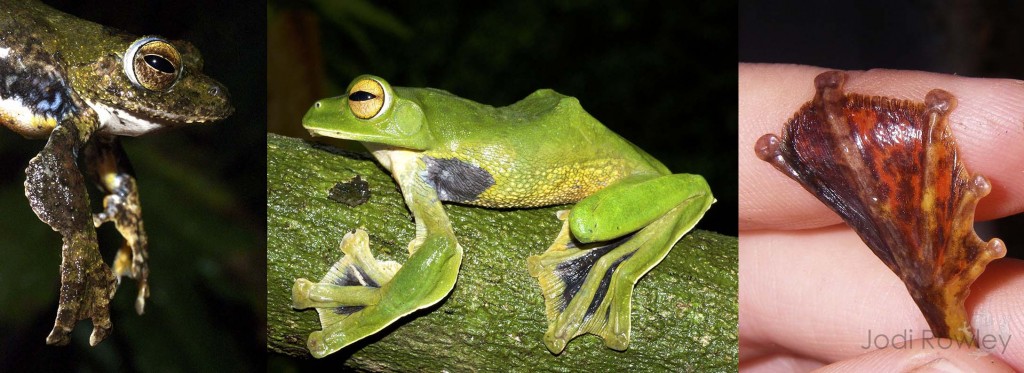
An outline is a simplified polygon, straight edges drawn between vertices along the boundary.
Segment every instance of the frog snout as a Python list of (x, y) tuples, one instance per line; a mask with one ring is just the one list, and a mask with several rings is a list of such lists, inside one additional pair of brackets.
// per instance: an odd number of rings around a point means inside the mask
[(219, 120), (227, 117), (234, 113), (234, 108), (231, 103), (230, 94), (226, 87), (223, 86), (218, 83), (210, 85), (207, 89), (207, 94), (211, 99), (211, 115)]

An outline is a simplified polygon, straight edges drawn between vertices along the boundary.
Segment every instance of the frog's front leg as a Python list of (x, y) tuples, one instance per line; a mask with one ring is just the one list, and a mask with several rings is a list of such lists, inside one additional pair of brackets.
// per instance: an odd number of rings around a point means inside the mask
[(408, 205), (416, 221), (416, 237), (409, 245), (410, 256), (403, 265), (388, 261), (378, 261), (370, 254), (367, 233), (361, 229), (347, 235), (342, 242), (343, 256), (318, 284), (305, 279), (297, 279), (293, 286), (293, 307), (299, 309), (316, 307), (321, 319), (322, 330), (311, 333), (308, 340), (308, 348), (314, 357), (321, 358), (379, 331), (404, 316), (435, 304), (444, 298), (454, 287), (461, 261), (463, 251), (456, 241), (451, 225), (434, 190), (417, 175), (422, 166), (405, 172), (395, 171)]
[(122, 276), (128, 276), (138, 281), (138, 291), (135, 307), (138, 314), (144, 314), (145, 299), (149, 296), (147, 256), (147, 237), (144, 230), (137, 184), (134, 172), (117, 136), (108, 135), (97, 135), (86, 147), (84, 160), (88, 166), (97, 186), (107, 194), (103, 200), (104, 209), (93, 216), (93, 223), (96, 228), (106, 222), (113, 222), (117, 230), (125, 240), (113, 263), (113, 271), (119, 283)]
[(98, 249), (95, 230), (92, 224), (88, 196), (83, 176), (77, 166), (76, 157), (97, 126), (94, 114), (90, 112), (69, 116), (53, 130), (44, 149), (30, 161), (26, 171), (26, 194), (32, 208), (39, 218), (62, 236), (61, 286), (58, 311), (54, 326), (47, 339), (47, 344), (64, 345), (70, 341), (69, 334), (78, 320), (90, 318), (94, 325), (89, 344), (96, 345), (110, 333), (109, 304), (115, 290), (115, 280), (108, 266), (104, 264)]
[(629, 343), (631, 296), (634, 284), (665, 257), (675, 243), (697, 223), (714, 201), (707, 184), (700, 175), (678, 174), (628, 180), (607, 188), (578, 203), (569, 214), (559, 213), (565, 223), (554, 243), (545, 253), (528, 259), (529, 273), (538, 279), (544, 295), (549, 325), (544, 341), (551, 352), (560, 353), (571, 339), (588, 332), (604, 338), (607, 347), (617, 350), (625, 350)]

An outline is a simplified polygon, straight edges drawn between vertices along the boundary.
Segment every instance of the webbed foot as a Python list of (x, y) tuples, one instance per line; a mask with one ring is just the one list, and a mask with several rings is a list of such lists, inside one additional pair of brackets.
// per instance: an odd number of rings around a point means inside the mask
[[(633, 256), (637, 250), (636, 243), (628, 244), (632, 235), (607, 242), (595, 243), (583, 245), (572, 240), (567, 221), (552, 246), (543, 254), (528, 258), (528, 269), (530, 274), (538, 279), (544, 296), (549, 325), (544, 340), (549, 350), (556, 354), (563, 351), (568, 341), (582, 334), (591, 333), (603, 338), (607, 347), (620, 351), (628, 348), (630, 327), (630, 301), (634, 284), (639, 276), (621, 270), (622, 264)], [(569, 211), (559, 211), (558, 218), (565, 221)]]
[(78, 320), (91, 319), (94, 328), (90, 337), (90, 345), (95, 346), (109, 335), (112, 327), (109, 311), (109, 303), (116, 291), (116, 281), (108, 266), (104, 264), (96, 247), (95, 235), (91, 237), (66, 237), (63, 244), (61, 270), (61, 286), (57, 316), (53, 327), (46, 340), (47, 345), (67, 345), (70, 341), (70, 334)]
[[(634, 286), (639, 279), (664, 259), (675, 243), (696, 224), (714, 201), (705, 183), (685, 183), (682, 198), (676, 198), (680, 202), (649, 224), (632, 233), (626, 233), (606, 241), (581, 243), (573, 236), (574, 217), (567, 211), (560, 211), (557, 218), (566, 221), (551, 247), (544, 254), (529, 257), (527, 263), (530, 274), (538, 279), (544, 296), (549, 326), (544, 338), (549, 351), (559, 354), (571, 339), (586, 333), (599, 335), (608, 347), (615, 350), (626, 350), (630, 339), (630, 326), (631, 300)], [(574, 206), (573, 214), (583, 205), (585, 201)], [(693, 178), (682, 174), (670, 176), (676, 178)]]
[[(25, 190), (31, 206), (39, 218), (62, 236), (61, 285), (58, 310), (54, 326), (46, 341), (50, 345), (64, 345), (70, 342), (69, 335), (78, 320), (91, 319), (94, 325), (89, 344), (96, 345), (108, 335), (112, 326), (109, 315), (109, 303), (116, 289), (114, 277), (109, 268), (103, 261), (98, 250), (95, 231), (90, 223), (89, 200), (83, 177), (77, 166), (75, 155), (85, 136), (80, 136), (78, 127), (74, 125), (61, 125), (54, 129), (44, 149), (30, 161), (26, 173)], [(79, 123), (86, 129), (89, 123)]]

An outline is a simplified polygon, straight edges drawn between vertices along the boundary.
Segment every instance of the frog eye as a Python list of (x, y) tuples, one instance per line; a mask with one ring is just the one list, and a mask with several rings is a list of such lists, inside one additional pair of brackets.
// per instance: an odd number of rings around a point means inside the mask
[(364, 119), (372, 118), (381, 112), (385, 102), (385, 93), (382, 85), (378, 81), (371, 79), (364, 79), (355, 83), (350, 90), (348, 98), (348, 104), (350, 109), (357, 118)]
[(181, 75), (181, 56), (175, 47), (163, 39), (152, 37), (136, 40), (128, 49), (124, 55), (122, 61), (124, 71), (133, 85), (152, 91), (165, 91), (171, 88)]

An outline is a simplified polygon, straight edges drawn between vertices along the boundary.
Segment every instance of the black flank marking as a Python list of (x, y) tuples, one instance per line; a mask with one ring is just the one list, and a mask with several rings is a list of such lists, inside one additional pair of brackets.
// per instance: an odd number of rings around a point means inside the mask
[(440, 200), (444, 201), (465, 203), (476, 200), (479, 195), (495, 184), (492, 175), (482, 168), (456, 159), (444, 159), (429, 157), (423, 157), (427, 168), (422, 178), (437, 191)]
[[(574, 259), (563, 262), (557, 265), (554, 272), (565, 284), (565, 289), (562, 296), (563, 300), (560, 311), (564, 311), (564, 309), (575, 296), (580, 289), (590, 271), (598, 259), (630, 239), (633, 235), (631, 234), (611, 242), (606, 245), (596, 247), (592, 249), (585, 254)], [(607, 287), (604, 283), (618, 264), (622, 259), (615, 262), (602, 282), (603, 287), (599, 287), (598, 292), (594, 297), (603, 297)], [(588, 309), (588, 315), (593, 312)]]
[(50, 55), (36, 50), (28, 50), (29, 56), (24, 56), (20, 59), (13, 54), (20, 52), (16, 48), (12, 48), (11, 55), (0, 60), (0, 99), (16, 99), (31, 110), (34, 114), (51, 118), (61, 121), (69, 114), (73, 114), (76, 110), (62, 72), (53, 67), (59, 66)]

